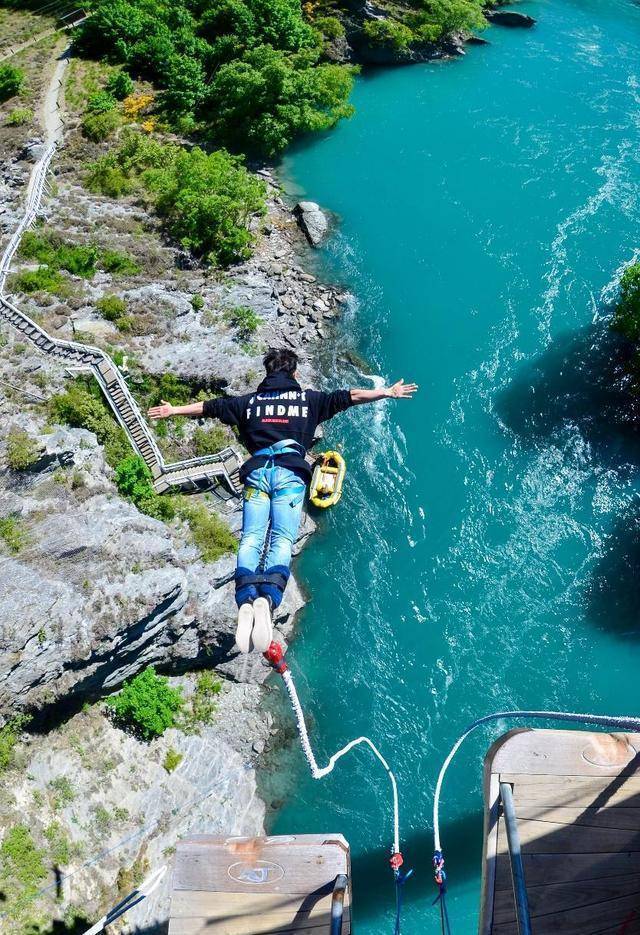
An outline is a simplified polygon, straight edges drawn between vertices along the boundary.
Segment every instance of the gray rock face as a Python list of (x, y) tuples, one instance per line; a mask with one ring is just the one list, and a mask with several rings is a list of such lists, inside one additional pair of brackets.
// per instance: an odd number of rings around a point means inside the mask
[(328, 220), (317, 203), (309, 201), (303, 201), (296, 204), (294, 208), (294, 215), (308, 240), (312, 246), (318, 246), (321, 242), (326, 234), (328, 229)]
[[(54, 823), (74, 857), (65, 872), (73, 874), (65, 882), (64, 898), (85, 911), (93, 920), (133, 887), (122, 877), (135, 866), (142, 877), (164, 866), (168, 867), (159, 889), (127, 915), (129, 930), (166, 932), (171, 876), (172, 853), (178, 839), (192, 833), (203, 833), (253, 836), (262, 833), (265, 809), (256, 789), (255, 755), (250, 746), (266, 746), (272, 726), (268, 715), (256, 712), (260, 691), (256, 686), (224, 684), (212, 725), (200, 725), (195, 736), (173, 728), (151, 743), (143, 743), (113, 726), (96, 708), (77, 715), (45, 737), (27, 735), (18, 755), (21, 764), (4, 776), (7, 784), (2, 806), (2, 823), (7, 827), (24, 822), (26, 813), (32, 837), (46, 852), (49, 844), (45, 832)], [(55, 903), (55, 889), (37, 905), (46, 918), (57, 918), (65, 911)], [(176, 770), (169, 773), (162, 764), (169, 749), (183, 756)], [(189, 697), (195, 679), (171, 679)], [(66, 783), (67, 794), (62, 802), (55, 799), (55, 783)], [(24, 929), (8, 922), (7, 935), (21, 935)], [(103, 855), (88, 867), (82, 866), (84, 858)], [(55, 878), (47, 861), (46, 885)]]
[[(61, 429), (53, 434), (39, 436), (46, 455), (28, 472), (5, 472), (0, 498), (0, 515), (14, 515), (25, 540), (18, 553), (0, 557), (0, 599), (4, 608), (0, 625), (0, 714), (99, 697), (119, 687), (123, 681), (150, 664), (179, 671), (203, 664), (217, 666), (225, 675), (244, 681), (262, 681), (269, 670), (260, 656), (240, 657), (234, 647), (235, 613), (232, 578), (235, 560), (230, 554), (211, 564), (204, 564), (188, 537), (145, 515), (116, 495), (94, 435), (83, 430)], [(290, 631), (293, 616), (303, 602), (294, 581), (275, 621), (285, 638)], [(76, 491), (53, 475), (62, 465), (79, 486)], [(231, 517), (231, 526), (237, 526), (237, 517)], [(303, 527), (301, 539), (310, 532)]]

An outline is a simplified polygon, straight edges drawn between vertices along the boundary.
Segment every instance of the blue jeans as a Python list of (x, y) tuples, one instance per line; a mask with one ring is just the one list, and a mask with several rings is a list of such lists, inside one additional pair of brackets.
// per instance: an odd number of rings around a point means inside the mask
[(270, 597), (274, 607), (278, 606), (282, 599), (284, 587), (274, 583), (240, 584), (239, 578), (256, 573), (260, 565), (270, 524), (270, 536), (263, 564), (264, 574), (278, 574), (285, 584), (289, 576), (292, 549), (299, 527), (306, 488), (306, 484), (298, 475), (286, 468), (276, 466), (255, 469), (246, 479), (243, 497), (243, 524), (237, 559), (236, 585), (236, 600), (239, 606), (260, 596)]

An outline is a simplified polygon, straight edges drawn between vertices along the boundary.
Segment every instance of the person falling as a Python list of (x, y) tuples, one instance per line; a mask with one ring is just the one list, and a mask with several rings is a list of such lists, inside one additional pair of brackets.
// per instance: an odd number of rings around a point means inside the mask
[[(293, 543), (297, 537), (305, 493), (313, 470), (304, 457), (313, 443), (317, 426), (353, 406), (391, 398), (398, 399), (411, 398), (418, 388), (416, 384), (400, 380), (389, 387), (376, 389), (340, 389), (328, 392), (302, 388), (297, 380), (298, 355), (288, 349), (269, 349), (263, 360), (266, 376), (254, 392), (236, 397), (222, 397), (183, 406), (174, 406), (166, 402), (148, 410), (151, 420), (182, 416), (213, 418), (238, 428), (241, 439), (252, 456), (241, 467), (240, 476), (243, 483), (243, 520), (235, 576), (235, 593), (238, 610), (236, 642), (240, 652), (266, 652), (273, 638), (272, 611), (280, 605), (289, 578)], [(264, 561), (260, 567), (269, 527), (271, 531)]]

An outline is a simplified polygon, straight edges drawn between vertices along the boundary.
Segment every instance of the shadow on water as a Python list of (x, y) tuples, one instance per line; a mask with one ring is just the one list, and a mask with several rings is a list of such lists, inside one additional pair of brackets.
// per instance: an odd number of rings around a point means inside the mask
[[(382, 847), (351, 856), (354, 893), (354, 910), (359, 920), (374, 919), (394, 904), (395, 897), (393, 881), (388, 862), (389, 853), (387, 848)], [(451, 889), (460, 883), (477, 876), (481, 866), (482, 852), (482, 811), (477, 811), (446, 822), (442, 828), (442, 839), (446, 854)], [(433, 834), (428, 828), (414, 833), (403, 841), (402, 847), (405, 858), (404, 870), (414, 869), (414, 877), (407, 882), (404, 891), (404, 900), (406, 904), (435, 900), (437, 892), (433, 879), (432, 859), (433, 855)]]
[(593, 573), (586, 597), (586, 618), (597, 628), (606, 630), (616, 637), (629, 640), (640, 639), (640, 607), (637, 590), (640, 579), (640, 507), (636, 507), (618, 519), (607, 540), (604, 552)]
[(524, 440), (532, 442), (550, 435), (565, 423), (576, 424), (600, 461), (607, 464), (631, 463), (640, 466), (640, 399), (630, 392), (628, 370), (631, 351), (628, 344), (612, 332), (604, 322), (558, 337), (543, 354), (525, 365), (520, 372), (497, 397), (495, 407), (502, 422)]

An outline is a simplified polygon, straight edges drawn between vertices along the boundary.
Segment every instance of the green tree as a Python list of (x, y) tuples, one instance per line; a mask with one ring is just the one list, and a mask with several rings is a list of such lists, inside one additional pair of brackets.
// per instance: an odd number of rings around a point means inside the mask
[(0, 102), (3, 102), (19, 93), (24, 85), (25, 79), (24, 72), (19, 68), (11, 64), (2, 64), (0, 67)]
[(636, 263), (625, 270), (621, 278), (619, 299), (612, 323), (612, 327), (634, 343), (640, 343), (640, 263)]
[(350, 116), (354, 109), (347, 103), (353, 80), (353, 69), (333, 64), (317, 64), (318, 52), (302, 52), (291, 57), (264, 44), (245, 54), (243, 59), (222, 65), (211, 81), (209, 100), (209, 118), (215, 135), (231, 148), (261, 152), (272, 157), (280, 152), (296, 137), (302, 134), (330, 129), (342, 118)]
[(166, 218), (169, 231), (185, 248), (203, 256), (216, 265), (226, 265), (249, 256), (252, 236), (248, 229), (248, 222), (252, 214), (264, 213), (265, 186), (263, 182), (247, 172), (240, 159), (222, 150), (207, 154), (197, 147), (191, 150), (180, 150), (171, 169), (155, 176), (150, 183), (157, 197), (156, 204), (159, 214)]
[(174, 726), (176, 719), (184, 704), (184, 700), (181, 690), (170, 685), (167, 678), (157, 675), (153, 667), (149, 667), (129, 681), (125, 682), (123, 689), (116, 695), (108, 699), (106, 703), (113, 713), (115, 721), (128, 728), (146, 740), (150, 740), (163, 734), (166, 729)]

